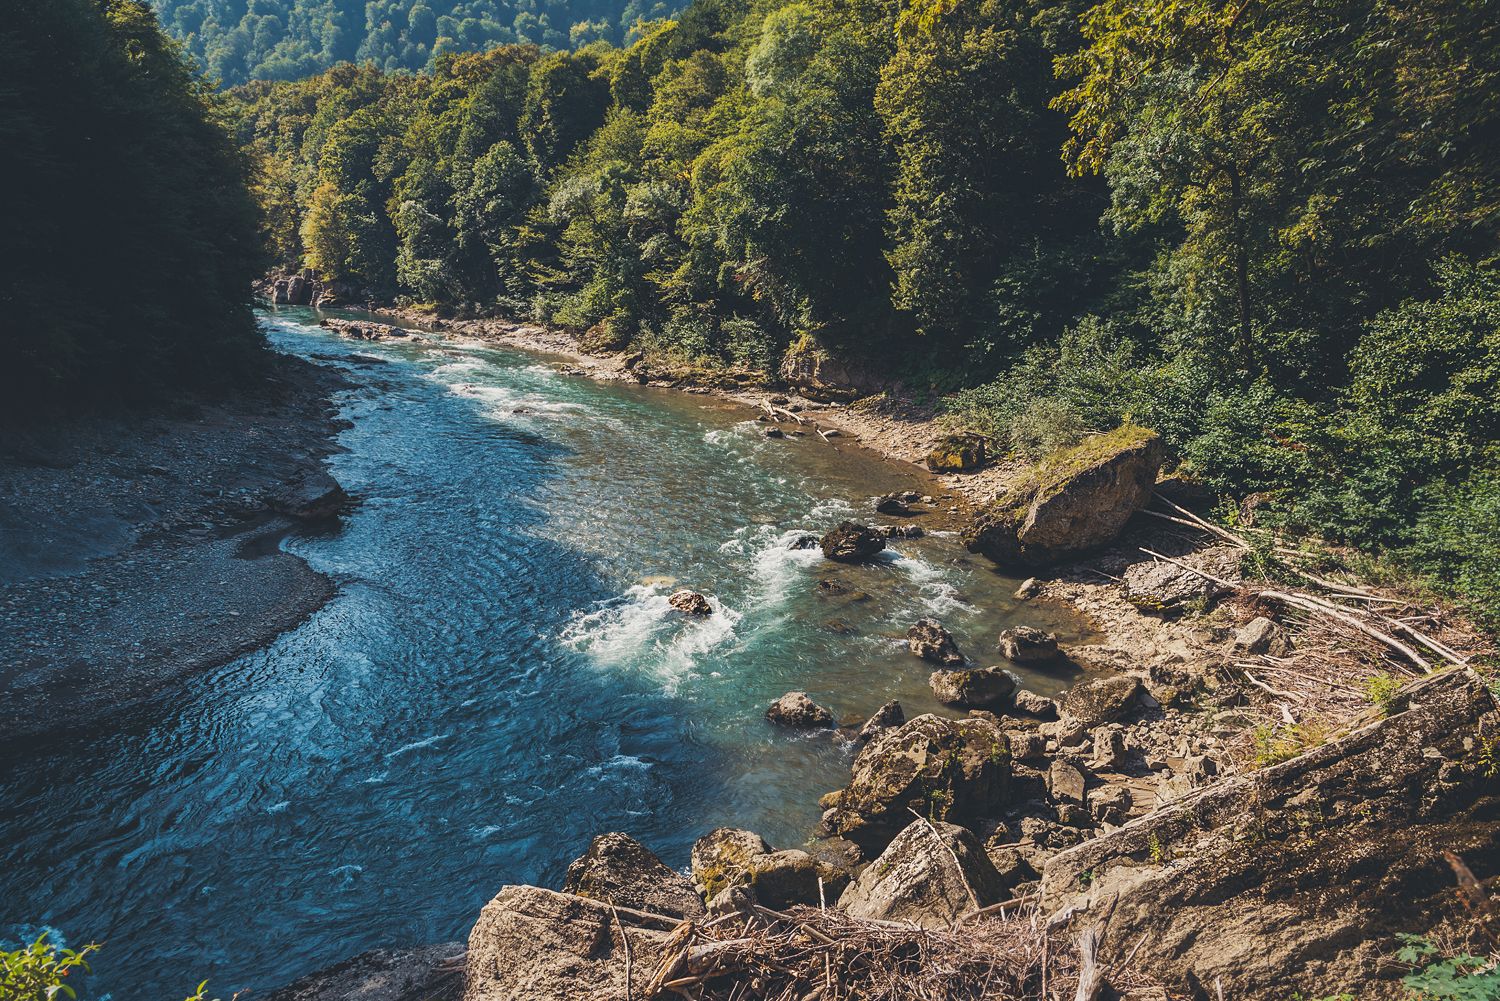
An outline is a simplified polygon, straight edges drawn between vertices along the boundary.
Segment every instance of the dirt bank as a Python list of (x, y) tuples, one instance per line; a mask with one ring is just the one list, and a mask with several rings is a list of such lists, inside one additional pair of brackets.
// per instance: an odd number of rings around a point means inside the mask
[(344, 383), (335, 372), (285, 356), (264, 389), (223, 402), (184, 405), (171, 413), (81, 419), (5, 429), (0, 444), (0, 664), (0, 742), (82, 725), (105, 714), (115, 715), (173, 680), (264, 645), (320, 607), (335, 592), (331, 581), (279, 549), (279, 542), (300, 523), (282, 513), (296, 494), (328, 484), (325, 463), (340, 427), (329, 395)]

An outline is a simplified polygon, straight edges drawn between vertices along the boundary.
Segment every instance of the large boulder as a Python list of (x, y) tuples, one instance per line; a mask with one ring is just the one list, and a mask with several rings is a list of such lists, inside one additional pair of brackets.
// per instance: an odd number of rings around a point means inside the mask
[(977, 669), (939, 670), (930, 674), (929, 683), (935, 697), (944, 704), (967, 708), (998, 709), (1008, 707), (1017, 688), (1016, 680), (1010, 673), (999, 667)]
[(707, 597), (700, 593), (689, 589), (679, 589), (671, 594), (668, 599), (669, 605), (674, 609), (685, 614), (697, 617), (708, 616), (713, 613), (713, 608)]
[(1453, 670), (1416, 681), (1400, 692), (1400, 711), (1383, 718), (1374, 712), (1350, 731), (1286, 761), (1226, 777), (1097, 838), (1065, 850), (1048, 860), (1041, 889), (1044, 912), (1108, 908), (1112, 916), (1098, 959), (1105, 968), (1132, 954), (1131, 967), (1185, 994), (1221, 993), (1228, 998), (1279, 997), (1289, 983), (1311, 998), (1344, 993), (1357, 984), (1360, 997), (1405, 997), (1397, 981), (1407, 970), (1388, 961), (1400, 934), (1425, 934), (1454, 909), (1454, 875), (1442, 853), (1451, 851), (1484, 880), (1496, 876), (1500, 858), (1500, 785), (1493, 775), (1493, 735), (1500, 732), (1500, 708), (1482, 678), (1469, 670)]
[(925, 928), (946, 929), (962, 915), (1000, 901), (1008, 888), (976, 836), (965, 828), (940, 821), (918, 819), (907, 825), (873, 863), (865, 868), (839, 899), (838, 906), (852, 917), (911, 922)]
[(1066, 693), (1062, 701), (1062, 711), (1077, 724), (1089, 729), (1120, 720), (1135, 708), (1142, 689), (1139, 679), (1130, 675), (1114, 675), (1105, 677), (1091, 677), (1081, 680)]
[(1234, 589), (1220, 581), (1233, 581), (1239, 578), (1239, 566), (1243, 553), (1235, 547), (1218, 545), (1175, 562), (1151, 560), (1135, 564), (1126, 569), (1121, 580), (1121, 595), (1138, 609), (1149, 613), (1168, 616), (1187, 611), (1202, 611)]
[(300, 521), (318, 521), (333, 517), (345, 510), (351, 503), (351, 499), (338, 482), (323, 469), (307, 472), (299, 478), (285, 484), (268, 498), (268, 504), (273, 511)]
[(765, 715), (769, 721), (778, 725), (796, 729), (816, 729), (832, 727), (836, 722), (830, 711), (812, 701), (805, 692), (793, 691), (785, 694), (768, 708)]
[(264, 1001), (456, 1001), (463, 986), (464, 945), (461, 941), (409, 949), (375, 949), (307, 975), (266, 995)]
[(648, 922), (589, 898), (527, 886), (507, 886), (483, 908), (469, 937), (463, 1001), (574, 1001), (580, 997), (596, 1001), (633, 1001), (627, 997), (627, 966), (635, 970), (634, 998), (638, 998), (642, 979), (660, 963), (672, 930), (664, 923)]
[(936, 443), (926, 458), (926, 465), (932, 471), (942, 473), (964, 472), (976, 469), (984, 465), (986, 457), (985, 440), (977, 435), (957, 434), (946, 436)]
[(1000, 652), (1008, 659), (1017, 664), (1033, 664), (1050, 663), (1060, 656), (1057, 638), (1055, 634), (1033, 627), (1021, 625), (1002, 630), (999, 637)]
[(789, 347), (783, 358), (779, 371), (782, 381), (808, 399), (825, 402), (847, 402), (862, 396), (880, 392), (884, 388), (885, 380), (876, 372), (833, 353), (810, 339), (803, 339)]
[(1005, 567), (1041, 568), (1113, 541), (1133, 513), (1147, 502), (1162, 462), (1162, 447), (1156, 433), (1131, 425), (1125, 425), (1110, 433), (1093, 436), (1073, 448), (1062, 450), (1043, 460), (1024, 478), (986, 507), (962, 533), (969, 550), (983, 553)]
[(936, 619), (924, 618), (919, 620), (909, 628), (906, 635), (909, 649), (914, 655), (931, 662), (946, 665), (962, 664), (966, 661), (950, 633)]
[(830, 831), (855, 843), (868, 857), (879, 853), (917, 815), (966, 825), (996, 814), (1006, 805), (1011, 769), (1008, 740), (993, 720), (975, 717), (953, 721), (926, 713), (878, 735), (862, 748), (854, 763), (848, 787), (824, 798), (825, 822)]
[(705, 898), (712, 899), (734, 887), (746, 887), (756, 901), (766, 906), (779, 909), (796, 904), (815, 905), (838, 894), (846, 884), (846, 877), (839, 868), (800, 849), (776, 851), (756, 833), (730, 828), (719, 828), (700, 838), (692, 849), (691, 866), (695, 883)]
[(613, 832), (596, 836), (587, 851), (569, 866), (563, 888), (565, 892), (639, 910), (679, 917), (700, 916), (704, 911), (703, 902), (689, 879), (665, 865), (653, 852), (623, 833)]
[(823, 536), (819, 544), (826, 558), (840, 562), (855, 563), (868, 561), (885, 548), (886, 542), (883, 534), (863, 525), (850, 521), (844, 521)]

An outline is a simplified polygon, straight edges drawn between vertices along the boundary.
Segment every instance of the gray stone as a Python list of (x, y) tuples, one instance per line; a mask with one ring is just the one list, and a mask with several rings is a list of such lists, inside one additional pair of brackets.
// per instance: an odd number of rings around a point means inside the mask
[(1000, 900), (1007, 886), (973, 833), (956, 825), (918, 819), (903, 829), (875, 861), (869, 864), (839, 899), (839, 907), (852, 917), (911, 922), (923, 928), (945, 928), (962, 915)]
[(940, 670), (931, 673), (929, 682), (935, 697), (944, 704), (970, 708), (996, 709), (1008, 706), (1016, 685), (1014, 677), (1000, 667), (980, 669)]
[(1049, 793), (1056, 802), (1063, 803), (1083, 804), (1085, 797), (1085, 776), (1079, 768), (1063, 759), (1053, 760), (1047, 776), (1047, 784)]
[(857, 739), (862, 742), (867, 742), (882, 731), (901, 724), (905, 722), (905, 714), (899, 701), (891, 700), (882, 705), (864, 724), (857, 733)]
[(1291, 644), (1283, 629), (1276, 623), (1265, 617), (1257, 617), (1238, 630), (1235, 637), (1235, 647), (1249, 654), (1268, 654), (1275, 657), (1283, 657), (1291, 652)]
[(927, 661), (944, 665), (955, 665), (964, 663), (965, 659), (951, 635), (938, 621), (930, 618), (924, 618), (919, 620), (908, 629), (907, 634), (908, 647), (913, 654)]
[(1016, 626), (1001, 631), (999, 639), (1000, 652), (1008, 659), (1019, 664), (1033, 664), (1050, 663), (1058, 658), (1059, 653), (1057, 637), (1051, 633), (1028, 626)]
[(569, 865), (563, 891), (585, 897), (639, 910), (679, 917), (697, 916), (703, 913), (703, 902), (689, 879), (665, 865), (655, 854), (625, 834), (613, 831), (594, 838), (587, 852)]
[(835, 725), (834, 717), (830, 711), (812, 701), (805, 692), (795, 691), (785, 694), (768, 708), (765, 715), (768, 720), (778, 725), (798, 729), (816, 729), (829, 728)]
[(1080, 681), (1067, 692), (1062, 701), (1062, 710), (1086, 729), (1120, 720), (1133, 709), (1142, 690), (1139, 679), (1129, 675), (1116, 675), (1105, 677), (1091, 677)]
[(464, 942), (452, 942), (412, 949), (376, 949), (305, 976), (282, 988), (265, 995), (265, 1001), (455, 1001), (463, 987)]
[(1058, 713), (1057, 703), (1053, 699), (1045, 697), (1025, 689), (1019, 689), (1014, 696), (1014, 706), (1018, 711), (1042, 720), (1052, 720), (1056, 718)]

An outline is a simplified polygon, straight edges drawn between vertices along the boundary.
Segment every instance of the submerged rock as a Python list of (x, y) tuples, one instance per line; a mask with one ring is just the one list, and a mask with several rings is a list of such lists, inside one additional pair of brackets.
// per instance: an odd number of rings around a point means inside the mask
[(946, 665), (962, 664), (966, 660), (951, 635), (937, 620), (924, 618), (919, 620), (909, 628), (906, 635), (909, 649), (914, 655), (931, 662)]
[(992, 667), (981, 669), (939, 670), (930, 674), (929, 683), (935, 697), (942, 703), (967, 708), (999, 709), (1008, 706), (1017, 686), (1015, 678), (1002, 668)]
[(881, 534), (864, 525), (849, 521), (845, 521), (822, 537), (819, 544), (826, 558), (836, 561), (854, 563), (867, 561), (885, 548), (886, 543)]
[(687, 589), (682, 589), (672, 593), (668, 599), (670, 606), (680, 612), (694, 616), (707, 616), (713, 613), (712, 605), (703, 594)]
[(1058, 641), (1056, 635), (1037, 628), (1023, 625), (1005, 629), (1000, 633), (999, 642), (1001, 652), (1007, 659), (1019, 664), (1031, 664), (1048, 663), (1059, 658)]
[(1155, 433), (1128, 424), (1107, 434), (1093, 436), (1073, 448), (1062, 450), (1041, 461), (1029, 474), (986, 507), (964, 531), (963, 539), (971, 551), (983, 553), (1005, 567), (1043, 567), (1105, 544), (1115, 538), (1133, 513), (1149, 499), (1164, 453)]
[(801, 729), (817, 729), (833, 727), (836, 723), (830, 711), (812, 701), (805, 692), (793, 691), (785, 694), (768, 708), (765, 715), (768, 720), (778, 725)]
[(838, 906), (853, 917), (911, 922), (925, 928), (946, 929), (962, 915), (1000, 901), (1007, 886), (973, 833), (956, 825), (919, 819), (907, 825), (873, 863), (865, 868), (839, 899)]
[(596, 836), (586, 852), (569, 866), (563, 891), (581, 896), (639, 910), (679, 917), (700, 916), (704, 911), (703, 904), (692, 884), (686, 877), (668, 867), (650, 850), (623, 833), (613, 832)]

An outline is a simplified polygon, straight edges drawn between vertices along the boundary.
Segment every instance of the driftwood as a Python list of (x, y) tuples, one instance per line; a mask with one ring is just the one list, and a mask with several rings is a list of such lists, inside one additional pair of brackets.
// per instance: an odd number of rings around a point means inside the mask
[(1386, 633), (1359, 620), (1346, 609), (1342, 609), (1331, 602), (1309, 595), (1293, 594), (1276, 590), (1262, 590), (1257, 596), (1306, 610), (1331, 616), (1377, 640), (1401, 654), (1425, 673), (1432, 673), (1432, 664), (1410, 647)]

